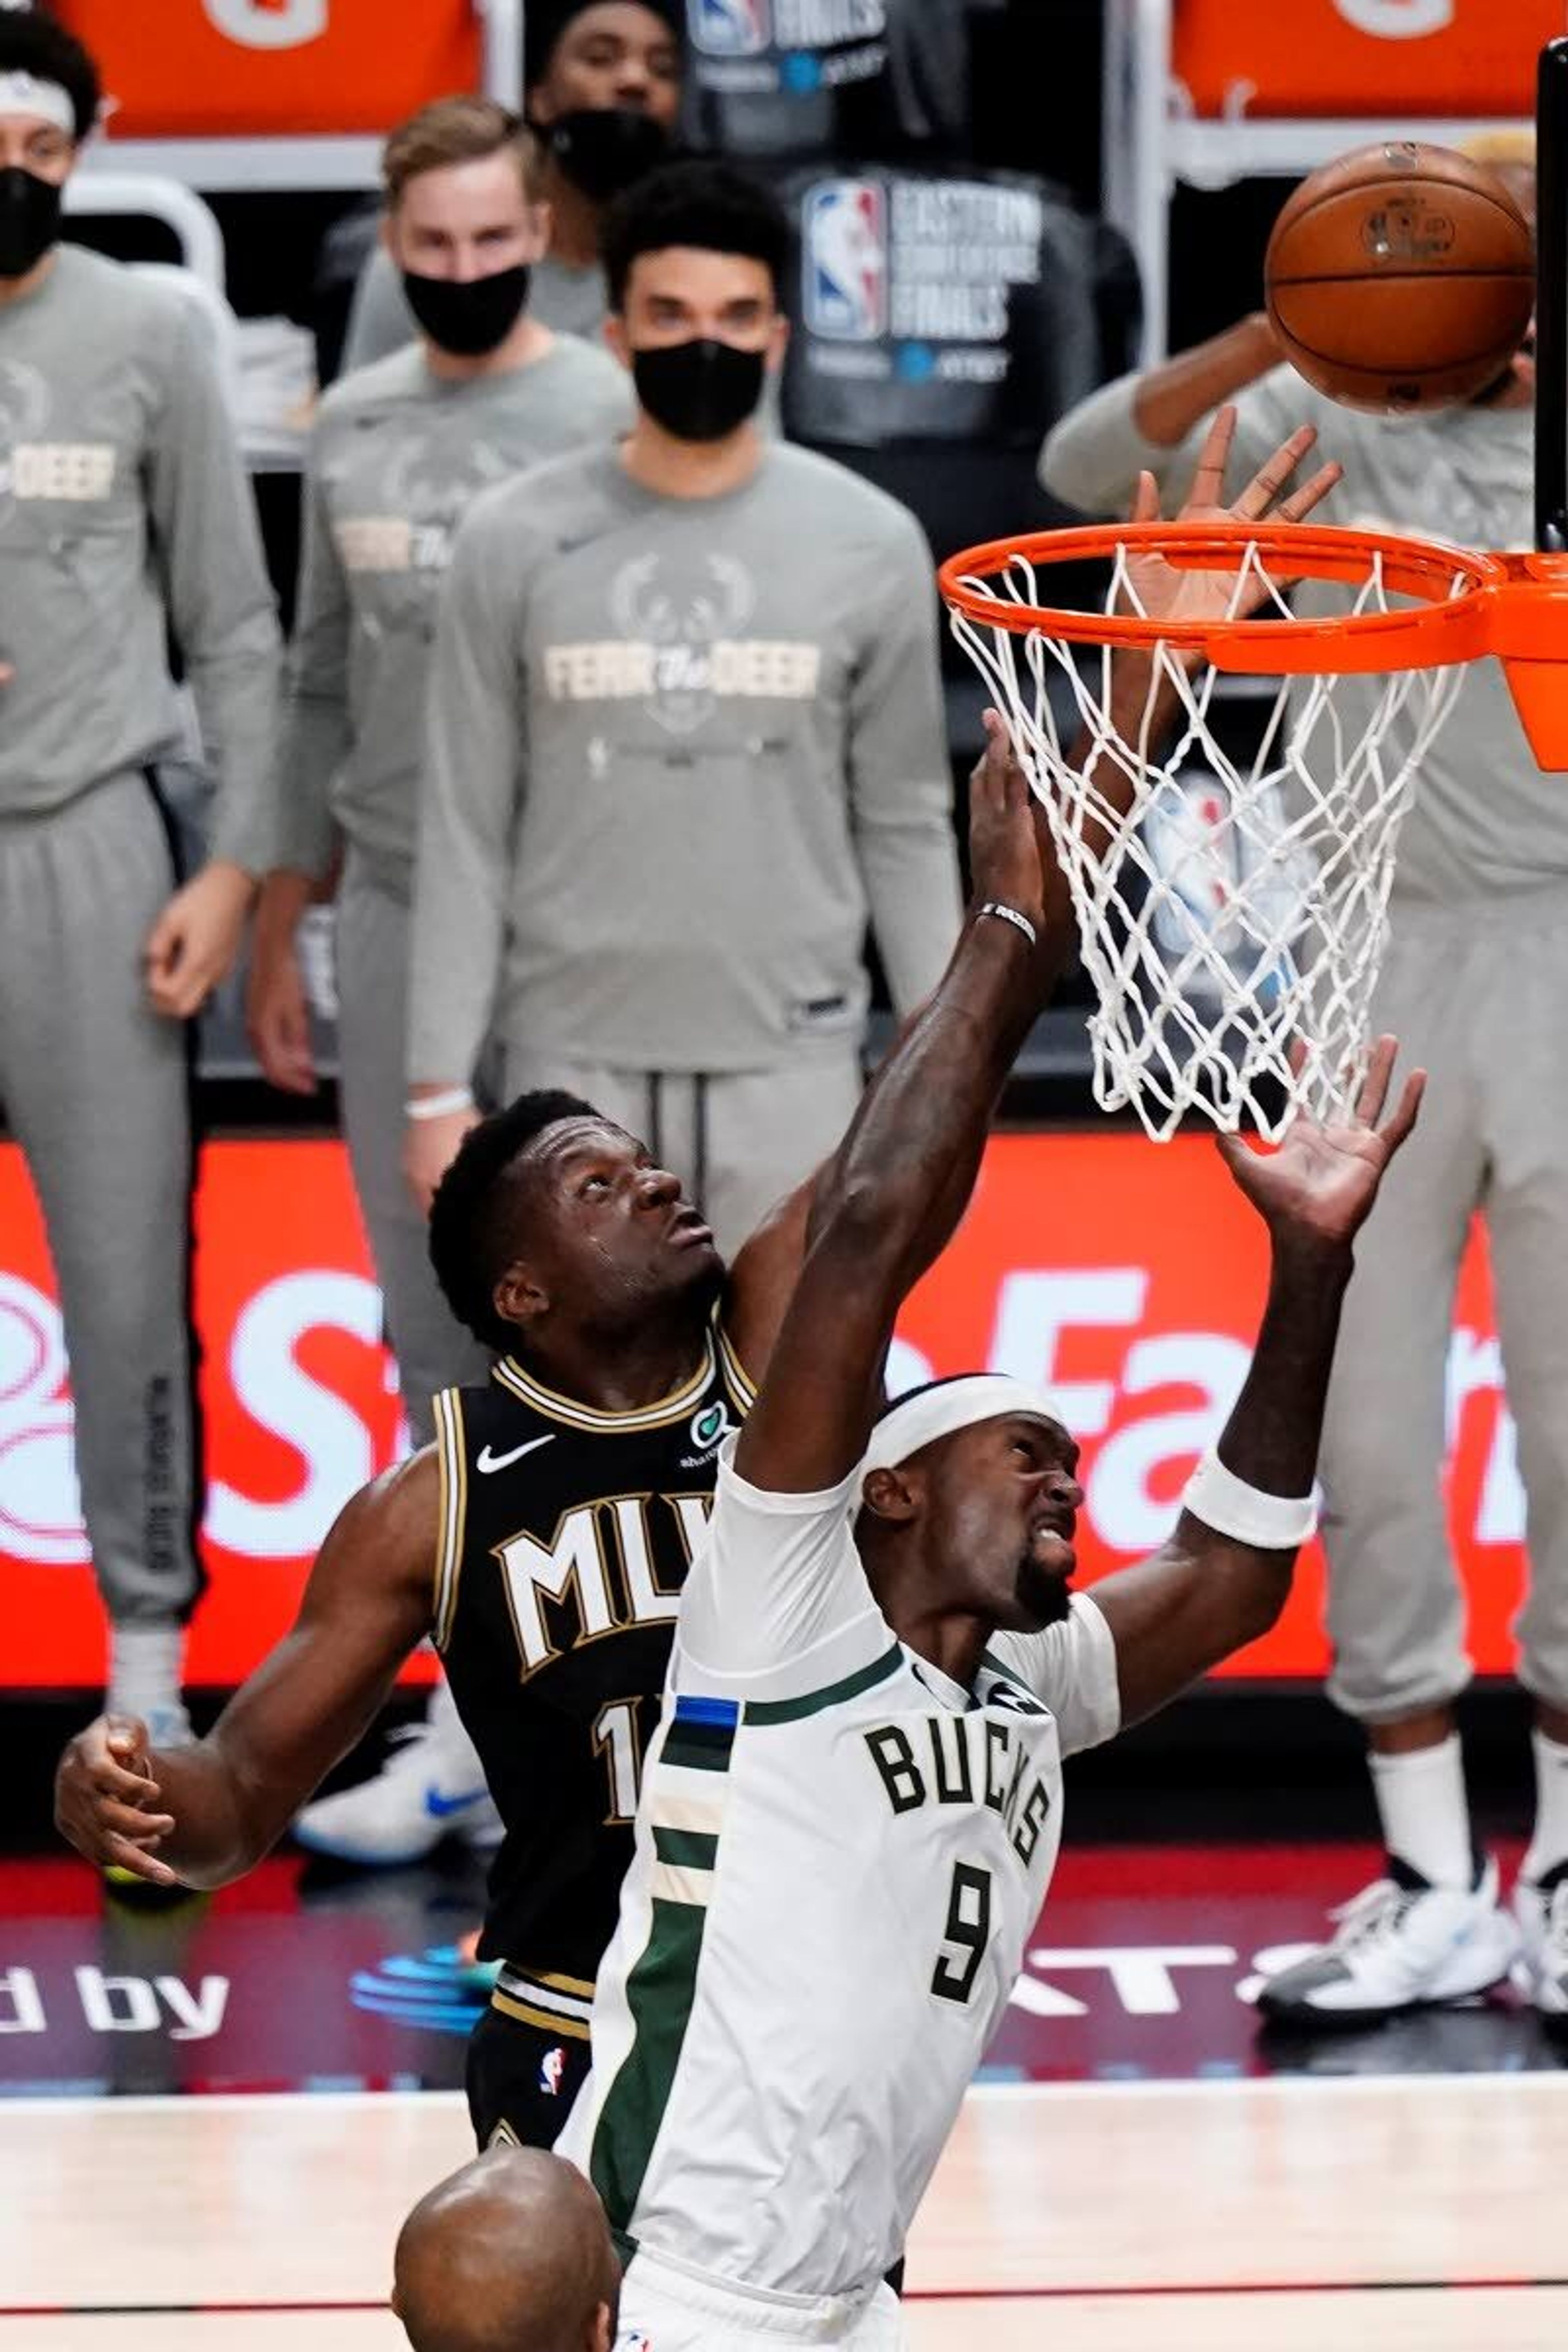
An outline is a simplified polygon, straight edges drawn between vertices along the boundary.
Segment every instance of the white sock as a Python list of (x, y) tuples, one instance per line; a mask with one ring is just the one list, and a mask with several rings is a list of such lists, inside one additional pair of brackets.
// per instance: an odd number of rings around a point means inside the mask
[(130, 1624), (112, 1625), (110, 1670), (106, 1712), (147, 1717), (151, 1712), (180, 1705), (185, 1630), (178, 1624)]
[(1552, 1740), (1538, 1727), (1531, 1732), (1537, 1791), (1537, 1806), (1532, 1838), (1521, 1864), (1521, 1876), (1528, 1882), (1536, 1882), (1568, 1858), (1568, 1746)]
[(1370, 1751), (1369, 1760), (1384, 1842), (1388, 1851), (1436, 1885), (1469, 1888), (1475, 1874), (1460, 1738), (1454, 1732), (1436, 1745), (1395, 1754)]

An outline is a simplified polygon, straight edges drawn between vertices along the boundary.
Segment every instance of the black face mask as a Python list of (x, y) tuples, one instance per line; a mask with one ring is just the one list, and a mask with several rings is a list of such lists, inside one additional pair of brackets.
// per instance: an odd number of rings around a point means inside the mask
[(638, 397), (645, 410), (674, 437), (693, 442), (710, 442), (727, 436), (754, 413), (763, 394), (766, 355), (712, 339), (700, 339), (667, 347), (634, 351), (631, 368)]
[(667, 131), (649, 115), (631, 108), (577, 110), (564, 114), (546, 127), (545, 138), (564, 175), (596, 204), (608, 201), (656, 167), (668, 154), (670, 142)]
[(408, 304), (419, 326), (441, 350), (457, 356), (481, 357), (496, 350), (511, 331), (526, 305), (531, 273), (528, 265), (518, 265), (465, 283), (404, 271), (401, 278)]
[(20, 166), (0, 168), (0, 278), (18, 278), (26, 277), (58, 240), (62, 205), (62, 188)]

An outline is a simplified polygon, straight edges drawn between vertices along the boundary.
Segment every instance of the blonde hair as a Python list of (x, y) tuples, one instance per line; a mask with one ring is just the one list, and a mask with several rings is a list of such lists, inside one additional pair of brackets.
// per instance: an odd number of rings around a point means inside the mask
[(383, 152), (382, 174), (389, 207), (395, 209), (411, 181), (433, 170), (478, 160), (510, 150), (515, 155), (525, 195), (531, 202), (539, 200), (542, 159), (538, 141), (522, 118), (490, 99), (463, 94), (429, 102), (389, 134)]

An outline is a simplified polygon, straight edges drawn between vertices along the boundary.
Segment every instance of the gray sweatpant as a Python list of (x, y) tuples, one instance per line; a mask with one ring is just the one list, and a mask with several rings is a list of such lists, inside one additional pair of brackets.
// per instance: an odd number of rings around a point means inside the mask
[(431, 1400), (438, 1388), (485, 1380), (490, 1358), (452, 1317), (429, 1264), (426, 1223), (411, 1195), (402, 1167), (406, 1094), (404, 1045), (407, 1006), (409, 910), (405, 896), (351, 847), (338, 894), (335, 940), (342, 1121), (360, 1206), (384, 1303), (389, 1342), (396, 1358), (405, 1409), (416, 1444), (429, 1444), (435, 1435)]
[(172, 1624), (187, 1617), (201, 1586), (193, 1531), (200, 1490), (189, 1313), (191, 1142), (186, 1028), (150, 1008), (142, 961), (147, 937), (177, 879), (163, 818), (147, 779), (132, 772), (111, 780), (49, 815), (0, 817), (0, 1099), (39, 1195), (59, 1291), (75, 1402), (77, 1475), (95, 1570), (110, 1618), (118, 1623)]
[(1473, 1212), (1487, 1218), (1505, 1374), (1529, 1504), (1531, 1589), (1515, 1623), (1523, 1684), (1552, 1705), (1568, 1705), (1568, 1066), (1563, 1046), (1568, 990), (1568, 896), (1558, 887), (1465, 908), (1394, 908), (1393, 940), (1374, 1006), (1374, 1027), (1399, 1034), (1402, 1068), (1422, 1064), (1431, 1074), (1418, 1129), (1390, 1172), (1357, 1250), (1330, 1394), (1321, 1457), (1333, 1664), (1330, 1696), (1363, 1722), (1392, 1719), (1449, 1701), (1469, 1680), (1463, 1604), (1442, 1493), (1447, 1358), (1458, 1270)]
[(817, 1051), (771, 1069), (705, 1076), (627, 1070), (542, 1055), (509, 1040), (504, 1050), (507, 1097), (535, 1087), (562, 1087), (579, 1095), (646, 1143), (656, 1159), (677, 1173), (709, 1221), (722, 1254), (731, 1257), (777, 1202), (836, 1150), (854, 1114), (862, 1089), (858, 1052), (851, 1044), (832, 1054)]

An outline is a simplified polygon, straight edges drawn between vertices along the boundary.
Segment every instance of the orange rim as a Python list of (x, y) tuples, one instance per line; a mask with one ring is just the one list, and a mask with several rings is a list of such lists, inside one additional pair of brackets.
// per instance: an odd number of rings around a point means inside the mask
[[(1034, 632), (1065, 642), (1149, 648), (1159, 643), (1204, 653), (1218, 669), (1276, 674), (1321, 674), (1439, 667), (1473, 659), (1495, 647), (1494, 609), (1500, 591), (1519, 575), (1517, 561), (1412, 538), (1323, 526), (1221, 521), (1094, 525), (1003, 539), (956, 553), (941, 567), (938, 585), (950, 610), (974, 624), (1024, 635)], [(1281, 577), (1363, 582), (1379, 558), (1387, 591), (1426, 601), (1407, 610), (1309, 619), (1275, 617), (1181, 623), (1037, 604), (991, 593), (984, 583), (1021, 560), (1037, 568), (1072, 561), (1112, 559), (1120, 548), (1160, 551), (1183, 567), (1233, 570), (1249, 546)]]

